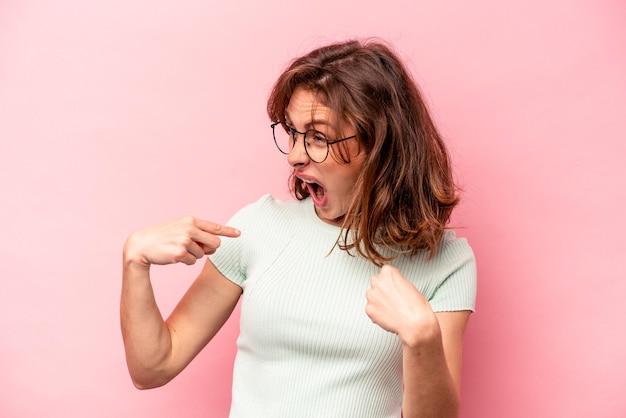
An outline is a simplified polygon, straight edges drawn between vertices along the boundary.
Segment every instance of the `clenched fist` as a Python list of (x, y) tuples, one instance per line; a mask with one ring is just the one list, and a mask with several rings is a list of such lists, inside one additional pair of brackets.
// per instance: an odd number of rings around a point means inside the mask
[(370, 283), (371, 287), (366, 293), (367, 303), (365, 312), (375, 324), (388, 331), (397, 334), (403, 344), (409, 346), (415, 346), (434, 337), (439, 331), (437, 319), (425, 297), (394, 267), (389, 265), (384, 265), (379, 274), (372, 276)]

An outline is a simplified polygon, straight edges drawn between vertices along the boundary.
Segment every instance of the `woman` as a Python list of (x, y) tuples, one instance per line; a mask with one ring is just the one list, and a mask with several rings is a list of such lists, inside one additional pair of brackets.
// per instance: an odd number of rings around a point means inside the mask
[[(293, 168), (290, 184), (297, 200), (285, 202), (266, 196), (237, 213), (226, 227), (192, 217), (171, 221), (131, 234), (125, 246), (121, 320), (129, 371), (137, 388), (162, 386), (176, 376), (216, 334), (242, 297), (240, 334), (234, 372), (231, 417), (454, 417), (459, 412), (462, 343), (465, 327), (474, 308), (476, 279), (474, 255), (466, 242), (444, 228), (457, 201), (448, 155), (415, 84), (396, 55), (382, 43), (349, 41), (320, 48), (294, 61), (278, 79), (267, 103), (275, 143)], [(160, 316), (150, 283), (149, 271), (151, 264), (192, 263), (206, 254), (211, 255), (200, 274), (166, 322)]]

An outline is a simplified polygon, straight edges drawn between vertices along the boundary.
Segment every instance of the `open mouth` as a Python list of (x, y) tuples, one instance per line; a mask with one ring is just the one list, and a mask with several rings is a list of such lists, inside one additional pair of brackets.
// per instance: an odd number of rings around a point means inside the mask
[(319, 206), (324, 206), (326, 202), (326, 191), (324, 187), (317, 183), (309, 180), (301, 179), (308, 190), (315, 204)]

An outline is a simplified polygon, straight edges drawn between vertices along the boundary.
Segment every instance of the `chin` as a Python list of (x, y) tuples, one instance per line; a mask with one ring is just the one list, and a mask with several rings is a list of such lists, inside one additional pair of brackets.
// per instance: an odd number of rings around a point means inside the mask
[(318, 217), (322, 220), (328, 223), (332, 222), (334, 218), (333, 214), (328, 210), (323, 207), (322, 207), (315, 205), (315, 211)]
[(345, 214), (344, 212), (334, 212), (324, 210), (323, 208), (318, 211), (318, 216), (323, 220), (328, 223), (336, 225), (341, 226), (344, 220)]

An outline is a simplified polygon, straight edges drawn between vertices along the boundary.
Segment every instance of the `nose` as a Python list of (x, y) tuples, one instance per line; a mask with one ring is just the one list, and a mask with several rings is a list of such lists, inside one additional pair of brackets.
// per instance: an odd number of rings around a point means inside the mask
[(307, 164), (311, 161), (306, 151), (304, 143), (304, 137), (300, 141), (299, 138), (304, 136), (300, 134), (296, 134), (295, 142), (290, 151), (288, 155), (288, 160), (289, 164), (293, 167), (302, 166)]

